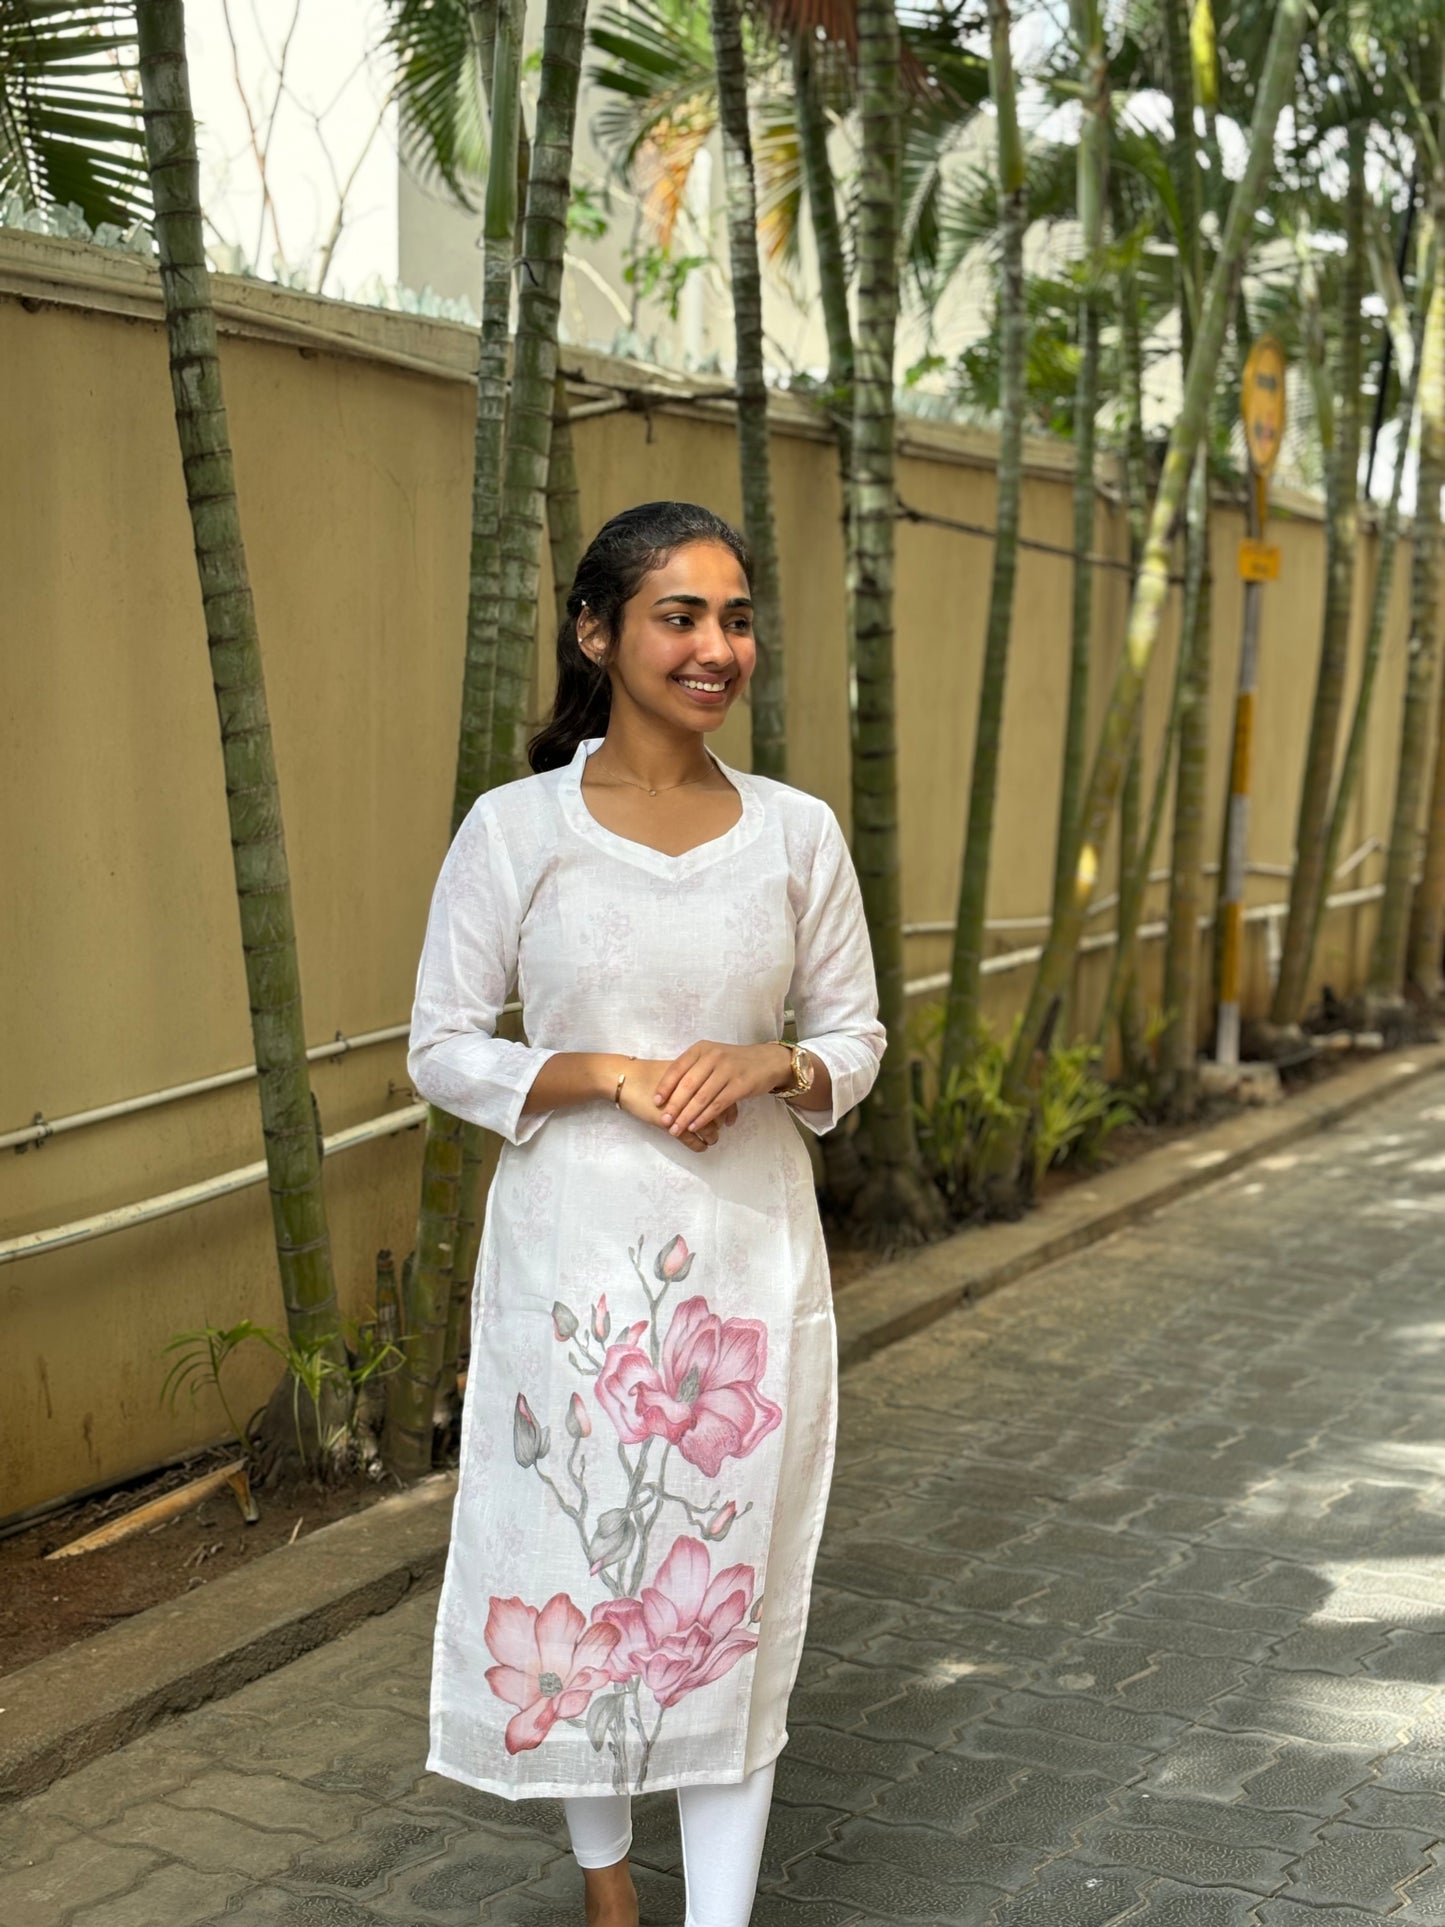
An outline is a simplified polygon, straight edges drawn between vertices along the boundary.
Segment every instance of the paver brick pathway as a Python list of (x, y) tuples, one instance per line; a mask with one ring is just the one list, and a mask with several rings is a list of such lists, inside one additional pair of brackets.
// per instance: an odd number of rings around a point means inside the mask
[[(837, 1479), (754, 1927), (843, 1927), (880, 1921), (974, 1927), (1419, 1927), (1445, 1923), (1445, 1109), (1426, 1086), (912, 1338), (847, 1376)], [(433, 1592), (0, 1814), (0, 1921), (7, 1927), (445, 1927), (477, 1921), (579, 1927), (580, 1889), (555, 1804), (507, 1805), (422, 1771)], [(673, 1801), (665, 1794), (638, 1801), (636, 1851), (645, 1922), (679, 1923), (683, 1913)]]

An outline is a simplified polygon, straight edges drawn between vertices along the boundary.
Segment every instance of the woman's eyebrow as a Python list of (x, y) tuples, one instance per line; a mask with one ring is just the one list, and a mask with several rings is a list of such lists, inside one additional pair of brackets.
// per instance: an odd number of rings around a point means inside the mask
[[(681, 603), (691, 607), (704, 608), (708, 606), (707, 598), (700, 595), (685, 593), (675, 593), (660, 598), (651, 606), (655, 608), (667, 603)], [(754, 605), (751, 598), (744, 596), (735, 596), (727, 599), (723, 606), (726, 610), (739, 608), (752, 609)]]

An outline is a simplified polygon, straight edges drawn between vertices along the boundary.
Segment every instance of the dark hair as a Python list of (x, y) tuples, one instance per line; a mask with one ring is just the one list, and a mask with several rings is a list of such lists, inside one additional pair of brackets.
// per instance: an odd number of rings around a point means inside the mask
[(733, 552), (751, 586), (752, 560), (744, 540), (732, 526), (707, 508), (686, 502), (654, 501), (625, 509), (602, 526), (580, 561), (566, 603), (567, 615), (558, 632), (556, 690), (551, 716), (526, 747), (531, 768), (537, 773), (569, 764), (583, 738), (605, 735), (610, 713), (611, 687), (607, 669), (586, 656), (578, 642), (577, 619), (584, 605), (597, 618), (602, 632), (615, 645), (624, 607), (637, 593), (647, 575), (664, 564), (677, 549), (698, 541), (718, 542)]

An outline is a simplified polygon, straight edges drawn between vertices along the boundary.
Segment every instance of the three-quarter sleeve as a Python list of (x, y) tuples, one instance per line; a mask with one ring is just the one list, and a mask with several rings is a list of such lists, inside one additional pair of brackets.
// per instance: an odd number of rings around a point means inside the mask
[(833, 1098), (828, 1110), (809, 1110), (793, 1104), (794, 1115), (817, 1135), (829, 1131), (868, 1094), (877, 1076), (886, 1043), (886, 1030), (879, 1020), (876, 978), (860, 889), (849, 849), (835, 815), (828, 808), (813, 860), (804, 908), (796, 923), (794, 968), (789, 994), (799, 1042), (828, 1066)]
[(497, 1021), (516, 978), (521, 911), (515, 876), (495, 816), (484, 795), (465, 818), (445, 855), (433, 894), (417, 976), (407, 1059), (409, 1079), (418, 1094), (452, 1115), (491, 1130), (511, 1144), (524, 1144), (552, 1114), (546, 1111), (522, 1113), (522, 1105), (539, 1069), (555, 1051), (495, 1036)]

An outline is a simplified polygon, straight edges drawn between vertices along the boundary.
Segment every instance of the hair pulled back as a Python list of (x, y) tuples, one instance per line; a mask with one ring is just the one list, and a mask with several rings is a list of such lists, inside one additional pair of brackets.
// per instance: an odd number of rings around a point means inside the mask
[(611, 687), (607, 669), (585, 655), (578, 640), (577, 620), (585, 604), (611, 645), (617, 642), (624, 606), (637, 594), (646, 576), (661, 566), (680, 548), (697, 541), (719, 542), (733, 553), (751, 584), (752, 558), (741, 536), (731, 525), (705, 507), (686, 502), (655, 501), (626, 508), (603, 525), (580, 560), (566, 603), (566, 617), (559, 630), (556, 648), (556, 689), (551, 716), (527, 746), (528, 759), (534, 774), (570, 763), (582, 739), (605, 735), (610, 713)]

